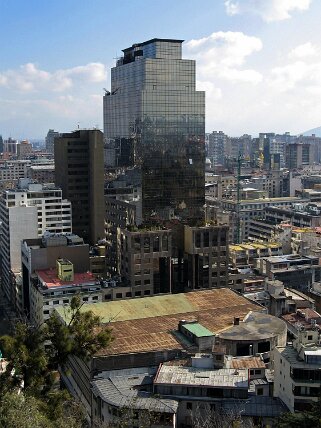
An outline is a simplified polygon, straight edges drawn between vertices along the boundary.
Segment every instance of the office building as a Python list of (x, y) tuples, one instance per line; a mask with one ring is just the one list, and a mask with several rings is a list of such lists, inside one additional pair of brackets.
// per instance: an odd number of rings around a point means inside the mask
[(16, 182), (21, 178), (26, 178), (27, 176), (27, 172), (28, 168), (31, 164), (31, 160), (7, 160), (0, 164), (0, 182)]
[(52, 130), (54, 129), (49, 129), (49, 130), (45, 139), (46, 149), (46, 151), (50, 153), (54, 153), (54, 142), (55, 138), (59, 137), (59, 132)]
[(95, 129), (91, 130), (80, 130), (70, 133), (63, 134), (58, 138), (55, 139), (55, 181), (57, 186), (61, 187), (63, 196), (71, 201), (72, 205), (72, 217), (73, 231), (78, 235), (84, 238), (84, 242), (94, 245), (100, 240), (104, 239), (105, 234), (104, 229), (104, 174), (103, 151), (103, 134), (98, 130)]
[(17, 145), (17, 158), (20, 159), (25, 159), (27, 158), (33, 153), (33, 149), (31, 143), (27, 140), (21, 140)]
[(301, 169), (305, 167), (313, 164), (314, 160), (313, 158), (312, 147), (310, 143), (293, 142), (286, 146), (286, 166), (290, 169)]
[(1, 264), (1, 276), (2, 288), (7, 298), (15, 307), (18, 311), (22, 310), (19, 295), (20, 293), (16, 286), (15, 276), (21, 271), (21, 259), (20, 244), (23, 238), (36, 238), (38, 235), (38, 229), (37, 206), (22, 206), (13, 204), (11, 207), (7, 193), (0, 198), (0, 215), (1, 225), (0, 242)]
[(207, 155), (211, 162), (214, 167), (219, 164), (223, 166), (225, 159), (225, 155), (226, 155), (229, 137), (221, 131), (217, 132), (218, 131), (214, 131), (209, 135), (208, 148)]
[(267, 207), (290, 207), (292, 204), (301, 202), (301, 199), (296, 197), (272, 198), (266, 198), (243, 200), (238, 204), (236, 200), (231, 200), (223, 199), (219, 201), (214, 198), (206, 197), (206, 202), (210, 210), (215, 210), (215, 208), (221, 212), (228, 212), (232, 214), (229, 219), (230, 223), (229, 224), (231, 232), (231, 242), (236, 243), (246, 241), (249, 237), (249, 228), (251, 220), (261, 218), (264, 212)]
[(13, 139), (10, 137), (9, 136), (8, 140), (4, 140), (4, 152), (10, 155), (16, 155), (17, 153), (17, 147), (18, 141)]
[(104, 95), (104, 128), (105, 138), (117, 145), (121, 141), (121, 153), (125, 152), (141, 172), (142, 208), (143, 221), (163, 221), (175, 218), (190, 222), (203, 220), (205, 159), (205, 93), (195, 89), (195, 61), (182, 59), (182, 40), (160, 39), (152, 39), (123, 50), (123, 57), (119, 59), (111, 72), (111, 90)]
[(1, 265), (2, 269), (2, 284), (8, 298), (17, 306), (19, 311), (21, 310), (21, 294), (19, 290), (13, 290), (13, 286), (12, 275), (15, 275), (21, 271), (21, 257), (20, 244), (22, 239), (31, 238), (36, 238), (47, 231), (54, 233), (68, 232), (72, 232), (71, 213), (71, 205), (69, 201), (62, 199), (62, 194), (61, 190), (52, 186), (45, 186), (40, 184), (32, 183), (27, 179), (21, 179), (18, 187), (12, 190), (4, 190), (0, 198), (1, 242), (0, 250), (2, 257)]

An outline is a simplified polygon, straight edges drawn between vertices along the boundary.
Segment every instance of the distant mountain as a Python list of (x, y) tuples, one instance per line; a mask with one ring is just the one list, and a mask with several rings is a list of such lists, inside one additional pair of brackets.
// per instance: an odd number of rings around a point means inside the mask
[(318, 137), (321, 137), (321, 126), (304, 132), (303, 133), (304, 136), (312, 136), (310, 135), (314, 134)]

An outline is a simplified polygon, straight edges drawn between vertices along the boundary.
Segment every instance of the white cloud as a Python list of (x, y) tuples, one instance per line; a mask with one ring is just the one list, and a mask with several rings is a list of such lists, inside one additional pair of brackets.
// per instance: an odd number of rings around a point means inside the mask
[(34, 63), (27, 63), (14, 70), (8, 70), (0, 73), (0, 85), (14, 90), (20, 92), (35, 92), (43, 90), (49, 91), (62, 92), (72, 87), (74, 83), (74, 81), (88, 83), (94, 83), (106, 81), (106, 68), (104, 64), (98, 63), (90, 63), (86, 65), (67, 69), (63, 69), (52, 72), (39, 69)]
[[(289, 50), (280, 43), (276, 50), (272, 60), (264, 61), (264, 54), (261, 39), (239, 32), (217, 32), (205, 37), (187, 42), (185, 46), (184, 57), (196, 59), (197, 83), (197, 88), (206, 91), (206, 129), (210, 131), (215, 129), (224, 131), (233, 136), (248, 133), (268, 132), (267, 130), (279, 132), (290, 131), (294, 133), (317, 126), (320, 122), (321, 112), (321, 60), (318, 54), (320, 47), (316, 42), (303, 42)], [(254, 57), (259, 53), (259, 58)]]
[(209, 81), (198, 81), (197, 80), (196, 85), (197, 90), (204, 91), (206, 92), (206, 96), (207, 98), (218, 100), (222, 98), (222, 90), (214, 85), (214, 83)]
[(199, 39), (193, 39), (185, 44), (188, 55), (196, 59), (197, 63), (197, 68), (199, 75), (199, 81), (206, 81), (215, 78), (236, 82), (238, 81), (251, 83), (255, 84), (261, 81), (262, 77), (260, 73), (255, 70), (241, 67), (245, 64), (247, 57), (262, 49), (262, 43), (260, 39), (256, 37), (246, 35), (241, 32), (221, 32), (213, 32), (210, 36)]
[(51, 71), (44, 70), (34, 63), (27, 63), (15, 69), (0, 71), (0, 127), (3, 134), (13, 130), (17, 138), (23, 137), (44, 137), (49, 128), (54, 128), (60, 131), (68, 131), (76, 129), (78, 121), (81, 127), (88, 128), (98, 125), (102, 126), (102, 99), (103, 93), (102, 86), (106, 86), (107, 78), (107, 68), (104, 64), (92, 62), (85, 65)]
[(286, 65), (272, 68), (271, 72), (271, 76), (268, 80), (268, 83), (276, 89), (283, 92), (292, 89), (296, 86), (298, 82), (302, 81), (307, 75), (308, 69), (309, 71), (309, 66), (302, 61), (298, 61)]
[(300, 12), (308, 10), (312, 0), (224, 0), (225, 8), (228, 15), (232, 16), (238, 14), (242, 14), (251, 13), (260, 16), (265, 22), (280, 21), (291, 18), (291, 14), (294, 12)]
[(308, 43), (301, 44), (292, 49), (289, 53), (289, 58), (299, 59), (307, 57), (312, 57), (316, 55), (318, 51), (317, 47), (312, 44), (311, 42), (306, 42)]

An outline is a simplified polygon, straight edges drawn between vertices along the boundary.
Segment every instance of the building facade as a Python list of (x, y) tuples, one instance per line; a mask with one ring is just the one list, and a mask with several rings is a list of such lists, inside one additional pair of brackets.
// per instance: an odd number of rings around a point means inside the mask
[(59, 137), (59, 132), (52, 130), (54, 129), (49, 129), (49, 130), (45, 139), (46, 147), (46, 151), (50, 153), (54, 153), (54, 142), (55, 138)]
[(62, 194), (61, 189), (44, 186), (40, 184), (30, 183), (30, 180), (20, 180), (18, 188), (11, 190), (4, 190), (0, 198), (1, 240), (1, 261), (2, 281), (5, 292), (10, 301), (17, 306), (18, 311), (22, 310), (21, 303), (21, 292), (16, 287), (15, 281), (12, 281), (12, 276), (21, 271), (21, 261), (20, 244), (22, 239), (31, 238), (36, 238), (41, 235), (46, 231), (55, 233), (68, 232), (72, 232), (71, 213), (71, 205), (69, 201), (62, 199)]
[(104, 174), (103, 151), (103, 134), (98, 130), (80, 130), (70, 133), (63, 134), (58, 138), (55, 139), (55, 182), (57, 186), (61, 187), (63, 196), (71, 201), (73, 209), (72, 214), (73, 229), (76, 234), (84, 238), (85, 242), (94, 245), (100, 240), (104, 239)]
[(133, 163), (141, 170), (142, 204), (143, 220), (148, 221), (152, 218), (159, 220), (170, 219), (174, 217), (190, 221), (203, 219), (205, 171), (205, 95), (203, 91), (196, 91), (195, 82), (195, 61), (182, 59), (182, 40), (160, 39), (152, 39), (123, 50), (123, 57), (119, 59), (111, 72), (111, 91), (104, 96), (104, 130), (106, 141), (126, 140), (126, 150), (131, 152)]

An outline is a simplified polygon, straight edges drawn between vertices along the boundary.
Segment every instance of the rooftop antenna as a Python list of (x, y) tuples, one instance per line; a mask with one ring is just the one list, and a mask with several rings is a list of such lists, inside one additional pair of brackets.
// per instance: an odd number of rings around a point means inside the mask
[(77, 122), (77, 128), (79, 131), (80, 127), (80, 122)]

